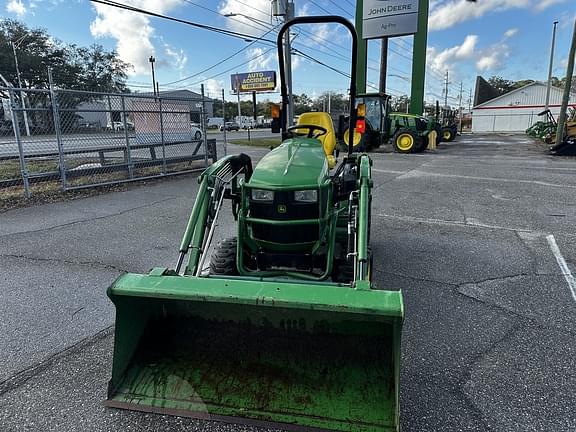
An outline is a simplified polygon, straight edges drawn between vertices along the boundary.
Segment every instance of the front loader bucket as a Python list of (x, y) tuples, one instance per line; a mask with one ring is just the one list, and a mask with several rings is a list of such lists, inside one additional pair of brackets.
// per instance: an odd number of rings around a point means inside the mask
[(165, 276), (160, 268), (147, 275), (124, 274), (109, 288), (108, 294), (116, 306), (116, 323), (113, 368), (106, 405), (113, 407), (267, 426), (274, 425), (287, 429), (358, 431), (397, 431), (399, 427), (399, 374), (400, 338), (403, 310), (401, 293), (397, 291), (362, 290), (328, 284), (286, 281), (262, 281), (257, 279), (174, 276)]

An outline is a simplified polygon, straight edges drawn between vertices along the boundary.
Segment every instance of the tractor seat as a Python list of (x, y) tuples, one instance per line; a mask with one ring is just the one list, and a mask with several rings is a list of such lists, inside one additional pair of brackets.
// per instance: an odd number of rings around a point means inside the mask
[(307, 112), (300, 115), (297, 124), (317, 125), (326, 129), (327, 133), (319, 137), (318, 138), (322, 145), (328, 161), (329, 168), (332, 169), (336, 164), (336, 159), (334, 155), (336, 144), (336, 137), (332, 119), (328, 113), (324, 112)]

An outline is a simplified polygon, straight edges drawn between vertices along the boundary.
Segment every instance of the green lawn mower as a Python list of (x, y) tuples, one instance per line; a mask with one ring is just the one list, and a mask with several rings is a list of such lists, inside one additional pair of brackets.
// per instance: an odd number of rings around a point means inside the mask
[[(116, 308), (114, 360), (106, 405), (112, 407), (292, 429), (352, 431), (399, 431), (399, 368), (403, 305), (401, 291), (375, 289), (371, 282), (372, 258), (370, 246), (371, 162), (369, 156), (349, 153), (335, 166), (336, 141), (332, 121), (327, 113), (307, 113), (294, 127), (286, 127), (286, 105), (288, 100), (284, 64), (280, 61), (283, 143), (262, 158), (254, 168), (248, 155), (231, 155), (217, 161), (199, 177), (199, 189), (174, 268), (155, 268), (147, 274), (123, 274), (107, 291)], [(298, 17), (284, 25), (278, 35), (278, 58), (283, 60), (282, 38), (294, 24), (340, 23), (352, 33), (351, 124), (355, 124), (355, 68), (358, 37), (348, 19), (332, 16)], [(236, 236), (220, 241), (210, 259), (208, 255), (226, 199), (230, 202), (236, 225)]]

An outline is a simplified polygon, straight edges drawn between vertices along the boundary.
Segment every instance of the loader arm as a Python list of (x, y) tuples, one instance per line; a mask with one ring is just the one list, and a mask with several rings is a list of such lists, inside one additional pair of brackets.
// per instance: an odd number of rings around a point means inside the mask
[(252, 166), (250, 157), (244, 154), (228, 156), (219, 160), (207, 169), (197, 180), (200, 184), (196, 199), (180, 246), (178, 260), (175, 269), (176, 274), (180, 273), (185, 256), (190, 253), (187, 264), (184, 270), (184, 275), (196, 274), (202, 270), (199, 266), (200, 261), (209, 247), (210, 239), (207, 235), (210, 231), (216, 219), (217, 210), (226, 196), (237, 204), (240, 199), (238, 185), (239, 176), (243, 174), (244, 180), (248, 181), (252, 173)]

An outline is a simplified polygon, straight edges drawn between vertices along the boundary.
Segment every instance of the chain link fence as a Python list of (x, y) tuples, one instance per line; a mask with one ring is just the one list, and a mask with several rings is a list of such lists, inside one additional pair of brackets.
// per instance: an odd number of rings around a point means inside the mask
[(55, 185), (63, 190), (68, 190), (170, 175), (201, 170), (217, 158), (215, 140), (206, 140), (205, 120), (212, 101), (203, 97), (172, 97), (137, 94), (119, 94), (53, 89), (23, 89), (0, 85), (1, 108), (0, 113), (0, 189), (18, 190), (27, 196)]

